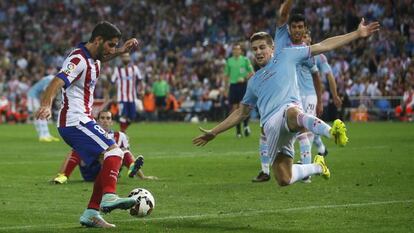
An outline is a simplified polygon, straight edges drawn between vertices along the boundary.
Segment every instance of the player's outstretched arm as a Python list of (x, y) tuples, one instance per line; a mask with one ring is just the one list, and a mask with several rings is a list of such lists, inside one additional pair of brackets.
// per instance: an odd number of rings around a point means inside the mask
[(203, 134), (197, 137), (192, 140), (192, 143), (197, 146), (202, 146), (206, 145), (209, 141), (213, 140), (217, 135), (231, 128), (236, 125), (249, 116), (251, 110), (250, 109), (247, 105), (241, 104), (240, 103), (240, 107), (232, 113), (222, 122), (210, 130), (204, 129), (200, 127), (200, 131), (204, 132), (203, 133)]
[(293, 0), (286, 0), (281, 6), (278, 13), (279, 17), (278, 16), (277, 26), (281, 26), (287, 23), (293, 3)]
[(138, 40), (134, 38), (127, 40), (121, 48), (116, 49), (115, 53), (108, 55), (103, 58), (101, 62), (106, 62), (113, 59), (118, 56), (124, 53), (129, 53), (133, 48), (137, 48), (139, 44)]
[(381, 25), (377, 22), (373, 22), (367, 25), (364, 25), (365, 22), (363, 18), (357, 30), (347, 34), (333, 37), (326, 39), (323, 41), (319, 43), (310, 46), (310, 51), (312, 55), (312, 56), (325, 52), (338, 48), (347, 44), (357, 39), (371, 36), (375, 32), (379, 31)]
[(60, 90), (65, 84), (65, 83), (62, 79), (55, 77), (46, 89), (42, 97), (41, 101), (41, 105), (35, 116), (36, 119), (50, 119), (51, 115), (51, 107), (54, 99), (59, 89)]

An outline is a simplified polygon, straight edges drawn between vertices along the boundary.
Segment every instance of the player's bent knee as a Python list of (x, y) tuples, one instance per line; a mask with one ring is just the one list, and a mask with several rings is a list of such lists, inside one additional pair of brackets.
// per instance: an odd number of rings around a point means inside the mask
[(118, 147), (114, 147), (116, 148), (110, 149), (104, 153), (104, 159), (106, 159), (108, 157), (113, 156), (117, 156), (121, 158), (123, 158), (124, 154), (124, 152)]

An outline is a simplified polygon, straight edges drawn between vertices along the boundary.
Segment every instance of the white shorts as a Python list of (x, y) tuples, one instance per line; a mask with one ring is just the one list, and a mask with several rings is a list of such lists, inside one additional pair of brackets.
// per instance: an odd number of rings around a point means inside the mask
[(315, 95), (309, 95), (305, 96), (301, 96), (302, 103), (302, 107), (305, 113), (309, 114), (313, 116), (316, 116), (316, 110), (317, 100), (317, 96)]
[(40, 100), (37, 98), (28, 97), (27, 102), (27, 106), (29, 113), (35, 113), (40, 107)]
[(265, 135), (267, 139), (268, 149), (268, 154), (271, 159), (271, 165), (276, 158), (277, 154), (282, 153), (289, 156), (293, 158), (294, 156), (294, 142), (297, 132), (291, 132), (288, 127), (287, 122), (286, 114), (287, 110), (293, 107), (302, 108), (297, 104), (292, 104), (294, 103), (286, 105), (284, 108), (282, 108), (271, 117), (265, 124), (264, 129)]

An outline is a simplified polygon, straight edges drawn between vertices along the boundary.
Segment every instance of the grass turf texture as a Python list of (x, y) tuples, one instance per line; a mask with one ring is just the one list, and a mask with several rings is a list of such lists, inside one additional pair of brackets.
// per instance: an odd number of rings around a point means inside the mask
[[(329, 182), (315, 176), (310, 184), (299, 183), (283, 188), (277, 187), (272, 176), (271, 182), (256, 184), (249, 181), (258, 173), (260, 166), (258, 155), (258, 124), (252, 124), (253, 134), (250, 138), (236, 139), (234, 129), (224, 134), (203, 148), (192, 147), (191, 138), (199, 134), (197, 126), (192, 124), (171, 123), (167, 124), (135, 124), (128, 129), (133, 155), (143, 154), (145, 158), (144, 172), (148, 175), (156, 175), (161, 179), (157, 181), (145, 181), (128, 178), (124, 168), (118, 184), (118, 193), (123, 197), (134, 188), (141, 187), (152, 191), (156, 201), (156, 207), (150, 216), (140, 219), (133, 218), (125, 211), (116, 210), (104, 216), (107, 221), (116, 224), (117, 228), (105, 232), (414, 232), (414, 226), (414, 140), (414, 125), (405, 123), (382, 123), (348, 124), (350, 143), (346, 148), (338, 148), (330, 141), (324, 140), (329, 148), (327, 162), (332, 174)], [(32, 125), (0, 125), (0, 208), (0, 232), (88, 232), (92, 230), (80, 227), (78, 220), (88, 201), (92, 190), (92, 183), (82, 182), (77, 168), (67, 185), (52, 185), (47, 183), (57, 172), (64, 157), (70, 148), (64, 143), (39, 143)], [(104, 231), (93, 228), (93, 232)]]

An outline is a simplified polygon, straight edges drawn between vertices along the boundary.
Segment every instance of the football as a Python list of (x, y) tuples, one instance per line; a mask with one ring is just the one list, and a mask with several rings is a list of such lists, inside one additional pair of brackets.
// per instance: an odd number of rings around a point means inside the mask
[(151, 213), (155, 206), (155, 200), (153, 196), (148, 190), (141, 188), (136, 188), (129, 193), (128, 197), (133, 197), (137, 199), (137, 204), (133, 206), (130, 210), (130, 215), (136, 217), (143, 217), (148, 215)]

